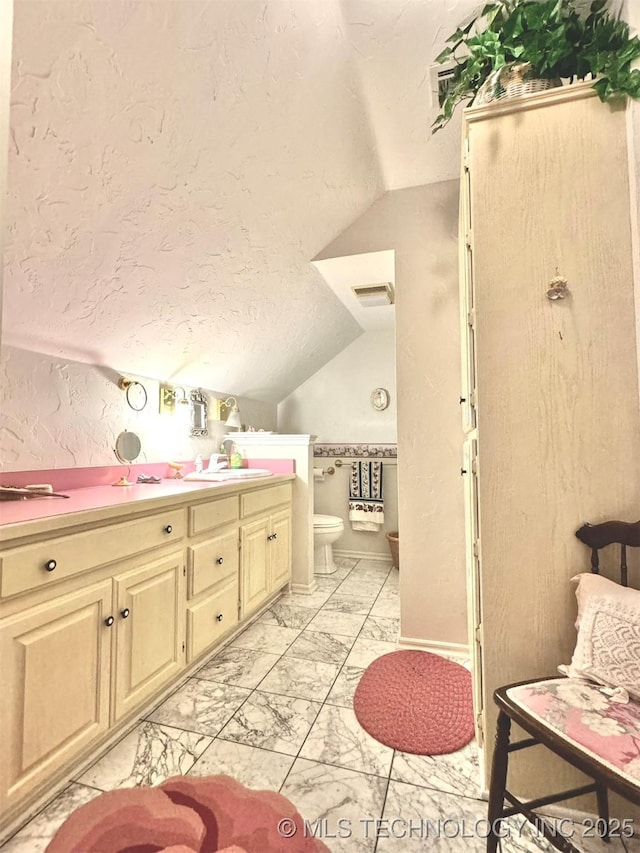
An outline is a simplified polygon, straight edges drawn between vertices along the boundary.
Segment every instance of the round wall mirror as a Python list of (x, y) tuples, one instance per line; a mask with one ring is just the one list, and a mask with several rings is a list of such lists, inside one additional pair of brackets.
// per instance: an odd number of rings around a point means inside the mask
[(119, 461), (125, 464), (133, 462), (140, 454), (141, 450), (141, 442), (138, 436), (134, 433), (125, 430), (119, 434), (117, 438), (114, 452)]

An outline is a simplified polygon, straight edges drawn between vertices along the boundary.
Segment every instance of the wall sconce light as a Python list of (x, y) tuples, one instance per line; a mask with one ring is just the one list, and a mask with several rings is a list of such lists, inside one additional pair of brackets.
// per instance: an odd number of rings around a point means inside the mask
[(213, 401), (215, 405), (215, 420), (224, 420), (226, 414), (225, 426), (233, 428), (241, 429), (242, 425), (236, 398), (231, 395), (224, 400), (217, 400)]
[[(173, 387), (165, 384), (160, 384), (160, 404), (159, 409), (161, 414), (174, 412), (176, 401), (181, 404), (188, 405), (189, 401), (185, 389), (181, 386), (177, 386)], [(179, 398), (179, 392), (183, 395)]]

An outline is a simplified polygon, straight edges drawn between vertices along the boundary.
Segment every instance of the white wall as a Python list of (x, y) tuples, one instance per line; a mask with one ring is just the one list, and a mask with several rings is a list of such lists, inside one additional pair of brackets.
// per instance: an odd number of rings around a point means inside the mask
[[(60, 359), (10, 347), (3, 347), (0, 361), (0, 470), (9, 471), (112, 465), (115, 459), (113, 449), (117, 435), (126, 429), (139, 435), (143, 447), (138, 462), (156, 462), (194, 459), (198, 453), (205, 457), (218, 450), (226, 428), (221, 421), (208, 421), (209, 436), (192, 438), (189, 434), (189, 406), (176, 405), (174, 415), (159, 414), (159, 382), (137, 376), (143, 383), (148, 393), (148, 403), (142, 412), (135, 412), (127, 404), (124, 392), (117, 385), (120, 374), (108, 368)], [(276, 424), (276, 406), (238, 397), (242, 420), (258, 428), (274, 429)], [(226, 393), (204, 392), (212, 397), (226, 397)]]
[(332, 475), (325, 474), (324, 481), (316, 481), (314, 485), (315, 513), (338, 516), (343, 519), (344, 532), (334, 546), (335, 551), (347, 551), (355, 554), (389, 558), (390, 554), (385, 534), (398, 531), (398, 501), (397, 464), (395, 459), (381, 459), (383, 467), (384, 523), (379, 531), (360, 531), (352, 529), (348, 516), (349, 479), (352, 459), (340, 457), (344, 464), (340, 467), (335, 467), (335, 457), (324, 458), (315, 457), (314, 465), (325, 470), (332, 466), (336, 472)]
[(457, 180), (387, 193), (316, 259), (390, 249), (396, 252), (396, 341), (398, 416), (398, 477), (400, 550), (401, 634), (404, 638), (458, 644), (467, 643), (463, 496), (460, 469), (462, 437), (458, 399), (460, 386), (460, 352), (457, 250), (459, 184)]
[[(5, 228), (7, 189), (7, 163), (9, 124), (10, 113), (9, 106), (9, 99), (11, 84), (12, 31), (13, 19), (13, 0), (1, 0), (0, 5), (0, 256), (3, 255)], [(2, 334), (1, 330), (3, 309), (3, 265), (0, 263), (0, 342)]]
[[(35, 351), (201, 387), (232, 388), (237, 394), (276, 403), (355, 337), (359, 327), (323, 284), (309, 260), (383, 190), (374, 146), (348, 39), (339, 35), (344, 20), (338, 0), (223, 1), (127, 0), (27, 0), (16, 3), (9, 159), (4, 343)], [(309, 316), (334, 332), (320, 337)], [(285, 305), (289, 332), (280, 334)]]
[[(281, 432), (316, 434), (318, 443), (396, 443), (396, 427), (397, 409), (395, 367), (395, 332), (391, 330), (365, 332), (286, 398), (278, 406), (278, 427)], [(384, 463), (383, 490), (385, 505), (385, 523), (378, 532), (352, 530), (348, 517), (348, 499), (350, 460), (343, 457), (344, 467), (336, 468), (334, 458), (316, 458), (314, 465), (325, 468), (334, 467), (336, 474), (314, 484), (315, 512), (343, 518), (345, 531), (335, 546), (335, 550), (389, 556), (385, 533), (398, 530), (397, 505), (397, 471), (395, 460)], [(384, 386), (390, 393), (390, 406), (382, 412), (374, 410), (370, 402), (371, 391)]]
[[(318, 443), (395, 443), (397, 411), (395, 367), (395, 334), (393, 330), (365, 332), (281, 402), (278, 407), (279, 432), (316, 434)], [(384, 412), (375, 411), (370, 404), (370, 394), (376, 387), (385, 387), (390, 393), (391, 403)]]

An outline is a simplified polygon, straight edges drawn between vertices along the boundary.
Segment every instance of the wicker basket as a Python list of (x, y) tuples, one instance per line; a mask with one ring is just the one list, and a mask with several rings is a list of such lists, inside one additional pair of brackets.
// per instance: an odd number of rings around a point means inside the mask
[(387, 533), (386, 536), (389, 546), (392, 558), (392, 565), (399, 570), (400, 567), (399, 562), (399, 535), (397, 531), (391, 533)]
[(544, 79), (536, 77), (530, 63), (510, 63), (491, 73), (479, 89), (473, 102), (474, 106), (482, 105), (496, 101), (518, 97), (562, 86), (562, 82), (559, 78), (551, 79)]

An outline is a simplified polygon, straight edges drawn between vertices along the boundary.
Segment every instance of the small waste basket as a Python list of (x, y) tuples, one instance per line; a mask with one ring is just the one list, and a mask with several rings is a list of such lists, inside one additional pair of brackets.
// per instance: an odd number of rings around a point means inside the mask
[(399, 535), (397, 530), (396, 532), (387, 533), (386, 537), (388, 541), (392, 559), (393, 566), (399, 570), (400, 566), (399, 561)]

